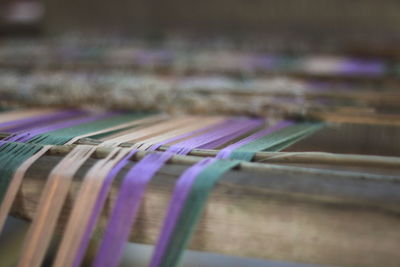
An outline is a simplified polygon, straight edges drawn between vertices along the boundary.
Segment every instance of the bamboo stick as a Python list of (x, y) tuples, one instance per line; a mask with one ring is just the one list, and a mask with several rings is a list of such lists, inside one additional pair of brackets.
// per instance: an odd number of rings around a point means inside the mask
[[(388, 168), (400, 168), (400, 157), (379, 156), (361, 155), (353, 155), (322, 152), (259, 152), (254, 155), (253, 162), (272, 163), (288, 163), (311, 164), (343, 165), (348, 166), (377, 167)], [(214, 157), (218, 154), (219, 150), (201, 149), (194, 149), (188, 154), (192, 156), (203, 157)], [(88, 138), (78, 140), (77, 144), (88, 144), (97, 145), (101, 142)], [(166, 151), (169, 146), (162, 146), (157, 150), (162, 151)], [(129, 143), (122, 143), (121, 147), (129, 147), (133, 145)]]
[[(400, 182), (400, 176), (390, 175), (370, 174), (370, 173), (347, 171), (332, 170), (291, 166), (262, 163), (262, 164), (255, 162), (240, 162), (236, 169), (251, 172), (288, 173), (297, 173), (315, 175), (327, 175), (342, 178), (364, 179), (369, 180), (387, 180), (396, 182)], [(168, 162), (169, 163), (188, 165), (192, 165), (200, 161), (203, 157), (193, 156), (189, 156), (173, 155)], [(65, 156), (72, 150), (75, 145), (66, 145), (62, 146), (53, 146), (49, 151), (48, 155)], [(113, 148), (103, 147), (98, 147), (93, 155), (96, 158), (105, 158)], [(151, 153), (157, 153), (152, 151), (138, 151), (132, 159), (136, 161), (141, 159)]]
[[(353, 166), (366, 167), (389, 168), (400, 169), (400, 157), (380, 156), (363, 155), (343, 154), (323, 152), (259, 152), (254, 155), (253, 162), (264, 163), (297, 164), (321, 164), (332, 165)], [(215, 157), (219, 150), (199, 149), (194, 149), (189, 154), (190, 156), (201, 157)], [(98, 145), (101, 143), (96, 140), (88, 138), (82, 138), (76, 142), (76, 144), (89, 145)], [(98, 157), (104, 157), (108, 150), (105, 148), (99, 148)], [(60, 146), (51, 150), (55, 155), (65, 150)], [(130, 147), (134, 144), (128, 143), (122, 143), (120, 147)], [(157, 150), (162, 151), (166, 151), (169, 146), (162, 146)], [(0, 133), (0, 139), (8, 136), (8, 134)], [(175, 162), (178, 163), (187, 163), (184, 159), (182, 162)], [(62, 152), (65, 154), (69, 152)]]

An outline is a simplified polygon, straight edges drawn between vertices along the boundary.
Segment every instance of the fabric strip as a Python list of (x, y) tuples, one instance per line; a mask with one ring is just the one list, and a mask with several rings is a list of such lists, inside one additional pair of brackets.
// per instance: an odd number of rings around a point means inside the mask
[[(117, 266), (122, 255), (123, 249), (131, 231), (132, 224), (135, 220), (140, 203), (148, 183), (154, 175), (165, 163), (168, 159), (174, 155), (173, 153), (184, 154), (188, 153), (191, 149), (211, 143), (217, 140), (224, 139), (224, 136), (232, 139), (232, 134), (247, 128), (247, 131), (259, 126), (260, 122), (256, 120), (245, 120), (237, 120), (232, 125), (223, 127), (224, 129), (217, 128), (216, 132), (209, 132), (181, 142), (171, 147), (168, 151), (161, 154), (156, 153), (148, 155), (135, 165), (128, 173), (125, 177), (119, 193), (117, 199), (114, 209), (106, 229), (104, 237), (96, 256), (93, 266), (97, 267), (102, 266), (112, 267)], [(223, 141), (227, 143), (230, 139)]]
[[(179, 230), (182, 235), (180, 242), (178, 237), (175, 236), (174, 229), (181, 229), (177, 222), (188, 215), (186, 210), (182, 211), (185, 202), (189, 202), (188, 196), (193, 184), (197, 179), (201, 179), (199, 173), (203, 173), (203, 169), (207, 175), (208, 166), (215, 163), (216, 167), (219, 163), (214, 159), (204, 159), (193, 166), (183, 173), (177, 182), (170, 203), (167, 214), (165, 218), (161, 233), (155, 248), (150, 265), (152, 267), (165, 266), (169, 260), (171, 262), (169, 266), (175, 266), (178, 262), (181, 255), (188, 241), (183, 240), (185, 239), (189, 240), (191, 233), (190, 229), (184, 234)], [(283, 121), (271, 127), (259, 131), (221, 150), (217, 157), (222, 158), (228, 158), (235, 149), (237, 149), (247, 144), (255, 141), (283, 128), (293, 125), (293, 122), (289, 121)], [(263, 147), (259, 141), (257, 147), (251, 146), (252, 150), (246, 152), (250, 153), (250, 152), (254, 153), (266, 147), (265, 140)], [(176, 252), (170, 252), (171, 248), (176, 250)], [(213, 188), (211, 184), (209, 184), (209, 189)], [(202, 194), (207, 194), (204, 190)], [(283, 134), (282, 139), (286, 138)], [(219, 178), (215, 178), (214, 182), (218, 179)], [(194, 218), (194, 223), (197, 221)], [(194, 188), (194, 195), (196, 189)], [(197, 212), (200, 214), (201, 210)], [(176, 256), (170, 256), (171, 254)], [(224, 165), (225, 163), (220, 163)], [(192, 207), (187, 209), (192, 209)], [(168, 256), (171, 258), (166, 258)]]
[(236, 149), (244, 145), (256, 140), (269, 134), (273, 132), (281, 129), (290, 125), (294, 125), (292, 121), (282, 121), (272, 126), (265, 129), (259, 131), (233, 144), (232, 144), (221, 150), (219, 152), (216, 157), (221, 159), (225, 158), (229, 158), (232, 152)]
[[(240, 161), (234, 160), (215, 160), (217, 161), (212, 161), (204, 167), (199, 167), (204, 169), (196, 177), (184, 206), (184, 208), (174, 229), (171, 242), (168, 247), (161, 260), (162, 266), (168, 267), (177, 266), (185, 248), (187, 245), (198, 221), (211, 190), (223, 174), (235, 167), (240, 163)], [(191, 186), (189, 185), (184, 188), (188, 188)], [(152, 265), (154, 266), (161, 266), (160, 265)]]
[(294, 142), (299, 140), (311, 134), (322, 127), (324, 125), (320, 123), (298, 123), (281, 129), (273, 132), (265, 136), (243, 145), (235, 150), (230, 154), (230, 159), (238, 159), (240, 160), (251, 161), (257, 151), (277, 151), (283, 149)]
[(5, 126), (5, 124), (0, 125), (1, 128), (6, 128), (4, 132), (13, 133), (19, 132), (26, 131), (33, 127), (37, 127), (42, 124), (49, 124), (58, 121), (70, 119), (80, 116), (86, 115), (89, 112), (81, 110), (68, 110), (66, 111), (62, 111), (51, 114), (46, 114), (41, 116), (24, 118), (17, 121), (13, 121), (9, 122), (10, 127)]
[[(81, 262), (85, 252), (91, 235), (95, 226), (95, 223), (97, 219), (105, 200), (106, 194), (111, 183), (113, 178), (115, 177), (117, 172), (127, 163), (127, 159), (121, 164), (117, 164), (116, 168), (111, 171), (111, 175), (105, 181), (102, 189), (99, 195), (99, 198), (96, 203), (96, 207), (93, 212), (89, 222), (86, 230), (82, 238), (79, 250), (78, 249), (77, 255), (74, 262), (74, 266), (79, 266)], [(133, 151), (129, 157), (133, 155), (137, 151)], [(84, 220), (79, 220), (84, 224)], [(61, 262), (66, 262), (64, 261), (58, 261)], [(59, 266), (61, 265), (56, 265)]]
[(88, 158), (96, 149), (96, 147), (90, 146), (76, 146), (67, 156), (63, 158), (51, 172), (47, 182), (43, 190), (33, 222), (29, 228), (27, 236), (25, 240), (20, 260), (18, 264), (19, 267), (40, 267), (44, 258), (46, 251), (48, 247), (58, 219), (62, 207), (67, 196), (72, 179), (76, 172)]
[(129, 149), (116, 148), (108, 154), (106, 158), (98, 161), (96, 163), (86, 174), (81, 185), (69, 218), (66, 224), (66, 228), (63, 235), (63, 238), (59, 247), (53, 266), (58, 267), (65, 266), (72, 266), (77, 249), (85, 230), (85, 227), (90, 216), (90, 212), (93, 208), (102, 184), (108, 173), (125, 155), (129, 153)]
[(0, 144), (0, 171), (1, 169), (0, 176), (0, 202), (2, 202), (16, 169), (27, 159), (33, 155), (42, 148), (39, 146), (33, 146), (24, 144), (14, 143), (10, 143), (2, 141)]
[(46, 145), (49, 144), (58, 145), (62, 145), (68, 143), (76, 137), (83, 136), (89, 133), (92, 133), (124, 123), (128, 121), (131, 121), (137, 118), (140, 118), (144, 115), (138, 114), (139, 115), (133, 114), (121, 115), (115, 112), (108, 112), (95, 115), (95, 118), (89, 118), (89, 121), (85, 122), (78, 122), (78, 124), (61, 127), (58, 129), (54, 129), (44, 134), (41, 134), (32, 139), (29, 140), (30, 143), (38, 143)]
[(133, 167), (127, 174), (124, 179), (120, 190), (104, 236), (103, 241), (97, 253), (93, 266), (99, 267), (101, 266), (108, 267), (117, 266), (122, 255), (125, 244), (131, 230), (131, 226), (137, 214), (144, 193), (148, 182), (153, 176), (173, 154), (165, 152), (161, 154), (157, 153), (148, 155)]
[[(105, 180), (102, 188), (97, 200), (86, 230), (83, 236), (74, 262), (74, 266), (78, 266), (80, 265), (89, 242), (90, 238), (95, 226), (95, 222), (96, 222), (102, 208), (106, 199), (106, 195), (112, 182), (112, 181), (121, 168), (127, 164), (128, 160), (137, 150), (133, 150), (125, 159), (115, 166), (115, 168), (111, 170), (108, 176)], [(176, 138), (172, 138), (166, 141), (171, 141)], [(193, 132), (188, 133), (193, 135)]]
[(28, 159), (23, 162), (16, 171), (5, 195), (0, 207), (0, 233), (2, 232), (4, 225), (5, 221), (19, 189), (23, 178), (26, 172), (32, 164), (36, 161), (48, 151), (52, 146), (45, 146), (36, 153)]
[(73, 265), (75, 267), (80, 267), (85, 253), (89, 244), (90, 238), (94, 230), (99, 216), (107, 198), (107, 195), (114, 180), (117, 175), (122, 169), (124, 167), (128, 164), (129, 160), (138, 150), (131, 150), (128, 155), (119, 162), (117, 164), (108, 174), (103, 183), (94, 206), (91, 212), (90, 218), (86, 227), (85, 233), (83, 235), (80, 243), (78, 249)]
[(176, 184), (173, 191), (171, 201), (164, 220), (163, 226), (160, 232), (160, 235), (155, 248), (150, 265), (152, 267), (160, 266), (162, 257), (164, 252), (166, 248), (182, 209), (183, 208), (194, 181), (198, 175), (204, 168), (216, 160), (212, 158), (206, 158), (189, 168), (181, 175)]
[[(17, 123), (22, 120), (29, 119), (47, 114), (51, 114), (55, 112), (55, 110), (51, 109), (28, 109), (24, 110), (18, 110), (6, 111), (5, 113), (3, 110), (0, 114), (0, 124), (0, 128), (4, 127), (8, 127), (14, 125), (15, 125), (16, 121)], [(24, 121), (21, 122), (24, 123)]]
[(107, 116), (109, 116), (109, 114), (103, 114), (99, 115), (96, 115), (83, 118), (75, 119), (72, 120), (59, 122), (55, 124), (47, 126), (39, 127), (36, 128), (30, 131), (29, 132), (12, 135), (6, 138), (5, 141), (12, 142), (26, 142), (41, 134), (47, 133), (53, 131), (64, 128), (66, 128), (77, 125), (86, 123), (103, 118)]

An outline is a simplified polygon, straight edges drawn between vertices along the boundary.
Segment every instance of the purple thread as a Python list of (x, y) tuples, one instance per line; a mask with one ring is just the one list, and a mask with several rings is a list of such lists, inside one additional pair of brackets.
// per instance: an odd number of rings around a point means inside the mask
[(123, 180), (116, 202), (100, 247), (95, 260), (93, 266), (99, 267), (101, 266), (108, 267), (117, 266), (122, 255), (125, 244), (131, 230), (131, 226), (135, 219), (141, 203), (142, 198), (146, 188), (146, 185), (153, 176), (173, 154), (165, 152), (166, 153), (156, 153), (148, 155), (133, 167), (127, 174)]
[(174, 155), (171, 151), (181, 154), (186, 154), (191, 150), (201, 145), (206, 147), (208, 143), (212, 143), (216, 140), (225, 139), (221, 136), (226, 136), (225, 143), (231, 140), (235, 132), (241, 132), (246, 128), (248, 132), (263, 123), (259, 120), (250, 120), (238, 119), (234, 121), (233, 126), (218, 127), (216, 132), (206, 133), (181, 142), (171, 147), (168, 151), (161, 154), (157, 153), (148, 155), (135, 165), (126, 175), (123, 182), (119, 193), (101, 245), (97, 253), (93, 266), (97, 267), (106, 266), (108, 267), (117, 266), (122, 255), (125, 244), (129, 236), (133, 222), (135, 221), (142, 197), (149, 181), (154, 175), (165, 163), (169, 159)]
[(254, 61), (253, 65), (254, 64), (256, 68), (260, 68), (266, 70), (271, 70), (275, 68), (276, 68), (279, 58), (273, 55), (266, 54), (264, 55), (259, 55), (253, 59)]
[[(80, 266), (87, 248), (98, 218), (103, 207), (110, 187), (113, 181), (120, 170), (128, 163), (130, 158), (137, 152), (137, 150), (133, 150), (113, 168), (111, 169), (110, 173), (106, 177), (98, 196), (90, 218), (87, 225), (76, 255), (73, 265), (74, 267), (78, 267)], [(197, 133), (209, 130), (216, 127), (224, 127), (228, 125), (226, 124), (233, 120), (227, 120), (223, 122), (216, 125), (212, 125), (207, 127), (177, 136), (156, 144), (149, 148), (152, 152), (162, 145), (181, 139), (185, 138)]]
[[(150, 265), (152, 267), (159, 266), (161, 260), (169, 239), (179, 217), (181, 211), (185, 203), (186, 199), (197, 176), (204, 168), (216, 160), (215, 158), (207, 158), (202, 160), (188, 169), (181, 175), (176, 184), (174, 190), (167, 213), (163, 225)], [(216, 141), (210, 141), (201, 147), (206, 148), (218, 147), (220, 145), (238, 137), (260, 126), (263, 122), (262, 120), (256, 119), (254, 120), (249, 120), (241, 124), (242, 128), (236, 128), (236, 131), (233, 131), (223, 138), (216, 139)]]
[(96, 225), (97, 220), (100, 214), (106, 200), (111, 185), (117, 175), (121, 170), (124, 167), (128, 164), (129, 160), (138, 150), (134, 150), (130, 151), (131, 152), (115, 165), (107, 175), (101, 188), (93, 209), (85, 231), (78, 248), (76, 256), (73, 263), (73, 267), (78, 267), (80, 266), (86, 251), (89, 244), (90, 238), (93, 232)]
[(65, 121), (60, 122), (52, 125), (36, 128), (35, 128), (27, 133), (18, 133), (10, 136), (5, 139), (6, 141), (11, 142), (26, 142), (38, 135), (57, 130), (74, 126), (81, 124), (90, 122), (96, 120), (102, 119), (111, 116), (112, 113), (102, 113), (104, 114), (95, 115), (83, 118), (76, 119)]
[(31, 127), (38, 127), (38, 124), (51, 123), (59, 120), (63, 120), (74, 117), (81, 116), (87, 114), (87, 111), (77, 110), (66, 110), (68, 111), (55, 112), (57, 113), (43, 115), (27, 118), (25, 118), (13, 121), (5, 122), (0, 124), (0, 128), (5, 128), (7, 127), (6, 131), (10, 133), (14, 133), (28, 129)]
[(178, 151), (183, 150), (187, 152), (183, 154), (189, 153), (192, 149), (197, 148), (210, 149), (215, 148), (252, 130), (262, 125), (263, 121), (259, 119), (249, 119), (245, 120), (241, 119), (237, 119), (235, 122), (234, 120), (230, 126), (222, 125), (211, 132), (206, 133), (188, 140), (185, 140), (181, 142), (171, 146), (168, 150), (169, 152), (178, 153)]
[(237, 142), (228, 146), (220, 151), (217, 155), (216, 158), (220, 159), (224, 159), (229, 158), (230, 154), (236, 149), (244, 145), (253, 141), (269, 134), (276, 131), (293, 124), (293, 121), (289, 121), (285, 120), (265, 129), (261, 130)]
[(151, 260), (150, 267), (156, 267), (160, 265), (162, 258), (171, 235), (172, 235), (175, 226), (181, 212), (184, 206), (189, 193), (196, 178), (201, 171), (211, 163), (215, 162), (216, 158), (205, 158), (191, 167), (186, 170), (180, 177), (176, 183), (172, 196), (169, 207), (164, 220), (162, 229)]
[(184, 138), (189, 137), (195, 134), (215, 129), (217, 127), (222, 127), (226, 126), (230, 123), (232, 122), (231, 118), (220, 123), (209, 126), (208, 127), (197, 130), (187, 133), (185, 133), (176, 137), (171, 138), (158, 143), (153, 145), (147, 150), (152, 151), (153, 151), (157, 150), (160, 146), (179, 140)]
[(233, 132), (227, 136), (226, 137), (215, 140), (213, 142), (203, 145), (202, 145), (197, 148), (204, 149), (214, 149), (219, 147), (227, 143), (228, 142), (233, 140), (259, 127), (263, 124), (263, 120), (253, 120), (243, 125), (242, 129)]
[[(133, 150), (110, 171), (105, 180), (100, 191), (96, 201), (95, 206), (93, 210), (87, 226), (78, 249), (73, 265), (74, 267), (78, 267), (80, 266), (87, 248), (98, 218), (103, 207), (110, 187), (113, 181), (118, 173), (128, 162), (131, 157), (137, 152), (137, 150)], [(156, 150), (159, 146), (184, 138), (188, 137), (196, 133), (212, 129), (217, 125), (212, 125), (205, 128), (194, 131), (177, 136), (164, 141), (150, 147), (149, 150)], [(221, 124), (216, 124), (225, 126), (231, 120), (227, 120)]]
[(347, 59), (341, 64), (339, 72), (343, 74), (354, 75), (360, 75), (360, 74), (376, 76), (380, 75), (384, 73), (385, 66), (383, 62), (378, 60), (370, 60), (366, 61), (354, 59)]
[[(98, 196), (90, 218), (84, 234), (80, 243), (73, 266), (75, 267), (79, 267), (82, 261), (88, 245), (99, 215), (104, 204), (110, 187), (113, 181), (120, 170), (128, 163), (130, 158), (137, 152), (137, 150), (133, 150), (113, 168), (107, 176), (103, 184)], [(185, 138), (197, 133), (209, 130), (213, 128), (225, 127), (233, 120), (227, 120), (223, 122), (216, 125), (212, 125), (210, 126), (174, 137), (154, 145), (148, 149), (153, 151), (162, 145), (181, 139)]]
[(157, 244), (151, 260), (150, 267), (156, 267), (160, 266), (163, 257), (170, 238), (178, 219), (179, 219), (180, 213), (183, 208), (188, 195), (196, 178), (200, 172), (209, 165), (216, 161), (217, 158), (226, 158), (237, 148), (252, 141), (262, 137), (270, 133), (292, 124), (294, 122), (288, 121), (283, 121), (273, 126), (259, 131), (227, 147), (219, 152), (215, 158), (206, 158), (186, 170), (179, 178), (176, 184), (170, 203)]

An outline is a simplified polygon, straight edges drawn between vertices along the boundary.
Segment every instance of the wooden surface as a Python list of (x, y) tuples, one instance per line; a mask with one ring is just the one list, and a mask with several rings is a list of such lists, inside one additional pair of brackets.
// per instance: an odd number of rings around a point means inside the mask
[(325, 127), (307, 138), (304, 139), (291, 146), (288, 150), (291, 151), (303, 152), (308, 151), (321, 151), (334, 153), (355, 154), (390, 156), (400, 156), (400, 142), (399, 138), (400, 134), (400, 127), (393, 125), (359, 124), (344, 123), (342, 124), (336, 123), (338, 124), (329, 124)]
[[(356, 179), (319, 173), (315, 174), (298, 173), (272, 169), (268, 172), (233, 171), (226, 174), (213, 192), (190, 246), (193, 249), (241, 256), (279, 260), (347, 266), (400, 266), (400, 257), (398, 250), (400, 243), (400, 184), (399, 180)], [(160, 171), (152, 181), (148, 189), (136, 223), (131, 234), (131, 241), (151, 244), (155, 242), (170, 196), (175, 179), (187, 166), (169, 164)], [(40, 194), (48, 173), (60, 157), (47, 156), (41, 159), (28, 172), (13, 207), (12, 214), (30, 220), (34, 215)], [(61, 231), (83, 175), (96, 159), (90, 159), (80, 171), (75, 180), (60, 220), (59, 229)], [(116, 196), (120, 177), (114, 185), (95, 236), (99, 238)]]

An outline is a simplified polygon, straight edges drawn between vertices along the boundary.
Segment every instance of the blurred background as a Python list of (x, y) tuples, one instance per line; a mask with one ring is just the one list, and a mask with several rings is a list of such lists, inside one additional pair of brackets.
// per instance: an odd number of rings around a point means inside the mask
[[(396, 0), (231, 0), (204, 0), (200, 1), (168, 0), (0, 0), (0, 89), (1, 101), (35, 101), (42, 104), (57, 104), (57, 96), (63, 103), (70, 101), (62, 95), (71, 94), (71, 104), (86, 98), (85, 104), (104, 104), (87, 97), (93, 88), (111, 87), (115, 91), (130, 87), (138, 91), (169, 87), (230, 89), (246, 85), (277, 88), (290, 88), (296, 99), (290, 101), (290, 112), (304, 113), (303, 107), (323, 109), (333, 104), (327, 100), (316, 103), (307, 102), (298, 94), (308, 88), (320, 90), (333, 89), (342, 90), (363, 88), (378, 91), (399, 89), (400, 52), (400, 1)], [(245, 259), (199, 252), (186, 253), (183, 266), (305, 266), (300, 264), (273, 262), (251, 259)], [(0, 237), (0, 266), (13, 266), (27, 223), (10, 217), (6, 234)], [(356, 104), (347, 102), (341, 112), (368, 114), (374, 113), (399, 114), (400, 102), (393, 101), (373, 106), (365, 102)], [(151, 246), (132, 244), (127, 250), (123, 266), (145, 266), (151, 251)], [(131, 102), (125, 103), (120, 95), (110, 106), (134, 107)], [(139, 108), (155, 108), (152, 99), (141, 99)], [(246, 106), (247, 113), (264, 114), (250, 106)], [(356, 58), (357, 66), (350, 68), (348, 63)], [(77, 95), (73, 94), (75, 88), (79, 88)], [(283, 103), (287, 99), (281, 98), (278, 103)]]
[(176, 35), (199, 38), (229, 38), (237, 42), (250, 41), (273, 37), (280, 40), (295, 42), (287, 45), (300, 48), (304, 42), (315, 45), (314, 49), (335, 43), (337, 49), (365, 49), (370, 47), (383, 49), (394, 48), (399, 38), (400, 18), (398, 14), (400, 3), (395, 0), (357, 0), (353, 1), (339, 0), (306, 0), (298, 1), (284, 0), (280, 1), (262, 0), (245, 1), (241, 0), (197, 1), (169, 0), (165, 1), (155, 0), (148, 1), (138, 0), (132, 1), (124, 0), (108, 1), (104, 0), (92, 1), (73, 0), (69, 1), (53, 0), (2, 0), (0, 4), (1, 16), (0, 22), (2, 35), (28, 34), (44, 36), (66, 34), (104, 35), (130, 37), (144, 37), (160, 39)]

